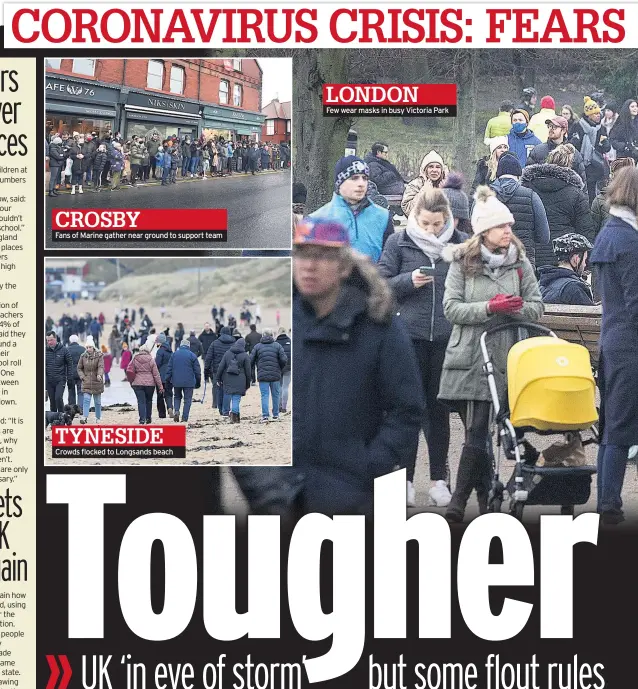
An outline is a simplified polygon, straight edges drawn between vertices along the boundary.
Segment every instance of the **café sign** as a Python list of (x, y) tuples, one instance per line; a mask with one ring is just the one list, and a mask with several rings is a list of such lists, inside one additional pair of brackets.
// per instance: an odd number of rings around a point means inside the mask
[(77, 101), (91, 100), (112, 103), (117, 102), (118, 98), (118, 91), (115, 89), (111, 89), (91, 84), (53, 79), (46, 79), (45, 89), (46, 98), (54, 99), (54, 98)]

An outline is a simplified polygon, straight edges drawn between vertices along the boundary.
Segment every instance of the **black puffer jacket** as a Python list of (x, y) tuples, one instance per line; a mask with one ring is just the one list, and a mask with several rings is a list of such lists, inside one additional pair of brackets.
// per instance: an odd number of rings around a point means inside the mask
[(617, 158), (630, 157), (638, 162), (638, 118), (631, 118), (630, 107), (631, 103), (635, 102), (635, 99), (627, 99), (623, 105), (619, 113), (619, 117), (610, 132), (610, 138), (611, 144), (617, 153)]
[(232, 330), (226, 326), (221, 329), (219, 338), (214, 341), (206, 354), (204, 365), (204, 369), (205, 375), (215, 375), (225, 353), (236, 341), (232, 334)]
[(395, 166), (388, 161), (369, 154), (364, 159), (368, 165), (370, 173), (370, 180), (375, 183), (380, 194), (385, 195), (403, 195), (405, 187), (405, 183), (401, 175)]
[[(217, 371), (217, 378), (222, 380), (224, 394), (234, 395), (245, 395), (246, 391), (250, 386), (251, 382), (251, 369), (249, 357), (245, 350), (245, 340), (241, 338), (235, 342), (223, 356)], [(228, 369), (231, 363), (235, 358), (237, 363), (238, 374), (229, 373)]]
[(275, 339), (282, 347), (287, 358), (287, 361), (282, 373), (287, 373), (291, 371), (292, 356), (291, 358), (292, 345), (291, 338), (286, 334), (281, 334)]
[[(551, 164), (530, 165), (524, 169), (521, 181), (523, 185), (535, 191), (540, 197), (545, 208), (549, 225), (551, 241), (567, 233), (573, 232), (586, 236), (593, 244), (594, 238), (593, 224), (588, 201), (588, 197), (581, 179), (573, 170)], [(536, 244), (536, 266), (558, 265), (551, 243), (547, 245)]]
[(189, 338), (190, 348), (191, 352), (193, 352), (197, 357), (204, 356), (206, 352), (203, 348), (202, 343), (199, 338), (192, 334)]
[(280, 381), (282, 377), (282, 373), (287, 363), (287, 358), (284, 352), (283, 347), (270, 336), (263, 335), (261, 342), (254, 346), (251, 355), (251, 366), (257, 365), (257, 378), (259, 382), (273, 382)]
[(207, 333), (206, 329), (202, 331), (198, 338), (201, 343), (203, 350), (201, 356), (205, 356), (207, 353), (212, 343), (217, 339), (217, 335), (214, 330), (210, 329)]
[(86, 351), (84, 347), (77, 343), (70, 343), (67, 348), (71, 356), (72, 362), (71, 374), (69, 377), (76, 380), (79, 379), (79, 375), (77, 371), (78, 362), (82, 354)]
[(591, 290), (588, 284), (572, 270), (560, 267), (544, 266), (539, 269), (539, 286), (544, 303), (549, 304), (583, 305), (590, 306), (594, 304)]
[(73, 369), (73, 362), (70, 351), (59, 342), (52, 348), (46, 346), (46, 380), (47, 384), (57, 384), (68, 380), (74, 377), (77, 368)]
[[(434, 263), (413, 241), (404, 230), (396, 233), (389, 238), (377, 266), (380, 274), (388, 280), (398, 303), (398, 318), (403, 321), (411, 339), (448, 342), (452, 327), (444, 316), (442, 303), (449, 263), (441, 259), (435, 262), (434, 282), (415, 289), (412, 280), (412, 272), (422, 266), (430, 266)], [(450, 240), (451, 244), (459, 244), (467, 239), (467, 235), (455, 229)]]

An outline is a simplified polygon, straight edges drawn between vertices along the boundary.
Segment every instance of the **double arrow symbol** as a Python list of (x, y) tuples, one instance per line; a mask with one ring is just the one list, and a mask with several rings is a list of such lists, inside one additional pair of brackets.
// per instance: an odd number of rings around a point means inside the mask
[[(47, 684), (46, 689), (54, 689), (60, 675), (60, 671), (55, 655), (47, 655), (46, 658), (50, 668), (51, 673)], [(57, 657), (62, 668), (62, 678), (60, 683), (58, 689), (66, 689), (72, 675), (72, 670), (66, 655), (59, 655)]]

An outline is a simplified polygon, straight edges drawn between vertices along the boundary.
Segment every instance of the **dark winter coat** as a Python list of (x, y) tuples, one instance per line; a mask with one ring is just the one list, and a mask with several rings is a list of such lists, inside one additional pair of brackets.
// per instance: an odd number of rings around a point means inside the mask
[(638, 334), (638, 229), (613, 215), (596, 239), (591, 256), (591, 262), (597, 270), (597, 287), (602, 297), (601, 356), (601, 365), (599, 369), (599, 383), (601, 391), (601, 430), (603, 443), (627, 447), (638, 443)]
[(290, 337), (286, 334), (281, 334), (276, 338), (276, 342), (281, 345), (284, 351), (287, 361), (283, 369), (282, 373), (288, 373), (291, 371), (292, 357), (292, 342)]
[(471, 196), (473, 196), (476, 189), (480, 186), (490, 184), (488, 162), (488, 158), (481, 158), (478, 162), (474, 180), (472, 184), (471, 191)]
[[(540, 164), (544, 164), (550, 152), (554, 150), (558, 145), (550, 141), (549, 140), (548, 142), (540, 144), (534, 147), (528, 157), (527, 165)], [(572, 169), (576, 172), (583, 182), (583, 186), (587, 184), (587, 177), (583, 159), (580, 153), (576, 150), (572, 164)], [(563, 143), (567, 143), (566, 139)]]
[(55, 166), (59, 167), (63, 166), (66, 158), (64, 154), (64, 148), (63, 144), (57, 144), (51, 143), (49, 146), (49, 152), (50, 166)]
[(82, 354), (86, 351), (85, 348), (78, 343), (70, 343), (67, 348), (71, 356), (72, 361), (72, 365), (70, 379), (76, 380), (79, 379), (79, 375), (77, 371), (78, 362)]
[[(398, 303), (397, 315), (412, 339), (446, 342), (450, 335), (452, 327), (445, 317), (443, 311), (443, 298), (445, 282), (449, 264), (441, 259), (434, 262), (415, 244), (405, 231), (395, 232), (388, 240), (378, 265), (379, 273), (388, 280)], [(415, 289), (412, 280), (412, 272), (419, 267), (435, 265), (434, 282)], [(455, 230), (450, 240), (450, 244), (459, 244), (467, 239), (467, 235)]]
[(198, 357), (206, 355), (202, 343), (199, 338), (194, 335), (189, 336), (190, 350)]
[(396, 309), (390, 292), (378, 272), (366, 262), (358, 261), (352, 275), (344, 285), (334, 310), (325, 318), (318, 319), (312, 307), (299, 296), (294, 299), (293, 320), (295, 327), (293, 354), (295, 363), (293, 425), (293, 467), (302, 476), (305, 511), (331, 514), (369, 513), (372, 507), (374, 479), (392, 472), (395, 466), (406, 466), (416, 453), (424, 406), (420, 377), (412, 345), (404, 328), (393, 315)]
[(184, 338), (185, 332), (182, 328), (177, 328), (174, 333), (175, 339), (175, 349), (179, 348), (180, 345), (183, 338)]
[(385, 195), (403, 195), (405, 187), (405, 183), (401, 175), (395, 166), (390, 162), (368, 153), (364, 160), (368, 165), (370, 173), (370, 180), (375, 183), (380, 194)]
[(232, 331), (229, 327), (225, 326), (221, 329), (219, 338), (214, 341), (206, 354), (204, 365), (205, 373), (215, 375), (224, 354), (235, 342)]
[(211, 345), (217, 338), (215, 331), (211, 329), (210, 331), (203, 330), (198, 339), (201, 343), (202, 349), (200, 356), (204, 357), (208, 351)]
[(181, 145), (181, 153), (183, 158), (190, 158), (191, 156), (191, 143), (184, 140)]
[(600, 140), (601, 135), (607, 136), (607, 131), (600, 123), (596, 125), (587, 118), (583, 116), (573, 127), (568, 141), (575, 147), (577, 151), (581, 152), (584, 140), (588, 135), (586, 132), (586, 125), (592, 127), (595, 133), (593, 148), (594, 149), (589, 163), (584, 159), (586, 174), (590, 184), (600, 180), (608, 176), (609, 172), (609, 167), (603, 155), (609, 152), (611, 148), (609, 137), (602, 142)]
[(166, 379), (170, 381), (174, 387), (189, 388), (199, 388), (201, 384), (201, 368), (197, 357), (188, 347), (180, 346), (178, 350), (173, 354), (168, 364), (166, 374)]
[(87, 349), (81, 356), (78, 363), (77, 370), (78, 375), (82, 382), (82, 392), (89, 394), (102, 394), (104, 391), (104, 358), (102, 352), (94, 349), (91, 353)]
[(68, 348), (58, 342), (53, 348), (46, 346), (46, 362), (45, 367), (47, 384), (55, 384), (63, 382), (75, 377), (76, 369), (73, 365), (73, 360)]
[[(124, 155), (121, 149), (117, 149), (113, 148), (109, 154), (110, 168), (111, 172), (123, 172), (125, 165), (125, 160)], [(97, 154), (96, 156), (96, 164), (97, 162)]]
[(611, 144), (617, 153), (617, 158), (630, 157), (638, 162), (638, 117), (632, 119), (629, 109), (630, 104), (636, 99), (628, 99), (623, 105), (619, 113), (619, 117), (611, 130), (610, 135)]
[(550, 240), (550, 233), (546, 211), (538, 194), (531, 189), (525, 187), (516, 179), (505, 177), (500, 177), (490, 186), (496, 193), (498, 199), (508, 207), (515, 220), (512, 230), (525, 247), (526, 256), (535, 269), (536, 264), (535, 257), (535, 244), (547, 245)]
[[(245, 349), (245, 340), (241, 337), (225, 353), (220, 363), (217, 373), (217, 378), (222, 380), (224, 394), (244, 396), (251, 383), (251, 371), (250, 358)], [(233, 374), (228, 372), (228, 367), (232, 360), (237, 359), (237, 366), (239, 370), (239, 374)]]
[[(551, 241), (567, 233), (573, 232), (583, 235), (593, 242), (594, 234), (587, 193), (583, 189), (583, 183), (579, 176), (572, 170), (551, 164), (530, 165), (524, 169), (521, 181), (525, 187), (531, 188), (539, 195), (545, 208), (550, 230)], [(558, 265), (551, 243), (546, 245), (536, 244), (536, 266), (549, 265)]]
[(96, 151), (93, 157), (92, 165), (94, 174), (97, 175), (102, 172), (106, 164), (109, 159), (108, 153), (104, 151)]
[(249, 354), (251, 352), (255, 345), (261, 341), (262, 334), (256, 331), (251, 330), (245, 337), (246, 346), (246, 350)]
[(605, 201), (606, 186), (597, 195), (592, 203), (591, 211), (594, 233), (597, 236), (609, 218), (609, 213)]
[(571, 269), (551, 266), (541, 266), (539, 270), (539, 286), (544, 303), (549, 304), (582, 305), (590, 306), (594, 305), (591, 289), (588, 284)]
[(168, 366), (172, 353), (170, 346), (166, 341), (158, 347), (155, 357), (155, 361), (163, 384), (166, 380)]
[(283, 371), (287, 362), (287, 358), (284, 352), (283, 347), (270, 336), (263, 335), (261, 341), (252, 350), (250, 357), (251, 366), (256, 366), (257, 372), (257, 380), (260, 382), (275, 382), (281, 380)]

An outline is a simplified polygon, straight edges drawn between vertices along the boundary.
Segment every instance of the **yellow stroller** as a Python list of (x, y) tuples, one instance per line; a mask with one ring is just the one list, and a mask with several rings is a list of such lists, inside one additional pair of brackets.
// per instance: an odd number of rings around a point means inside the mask
[[(580, 445), (579, 432), (590, 429), (594, 436), (582, 442), (582, 446), (599, 441), (596, 426), (598, 415), (595, 404), (595, 385), (588, 351), (585, 347), (559, 339), (551, 330), (533, 323), (513, 321), (495, 326), (482, 334), (480, 344), (493, 405), (497, 432), (497, 447), (492, 485), (489, 497), (489, 512), (499, 512), (504, 500), (509, 496), (509, 510), (516, 518), (522, 519), (524, 505), (556, 505), (561, 507), (561, 514), (573, 514), (575, 505), (585, 504), (589, 500), (592, 475), (596, 473), (596, 466), (541, 466), (537, 464), (539, 453), (525, 437), (525, 433), (532, 432), (540, 435), (577, 434)], [(493, 366), (487, 343), (490, 336), (497, 332), (514, 329), (527, 332), (534, 331), (540, 335), (520, 340), (510, 348), (507, 360), (508, 404), (501, 405), (498, 395)], [(501, 452), (516, 462), (514, 472), (506, 486), (500, 480)]]

